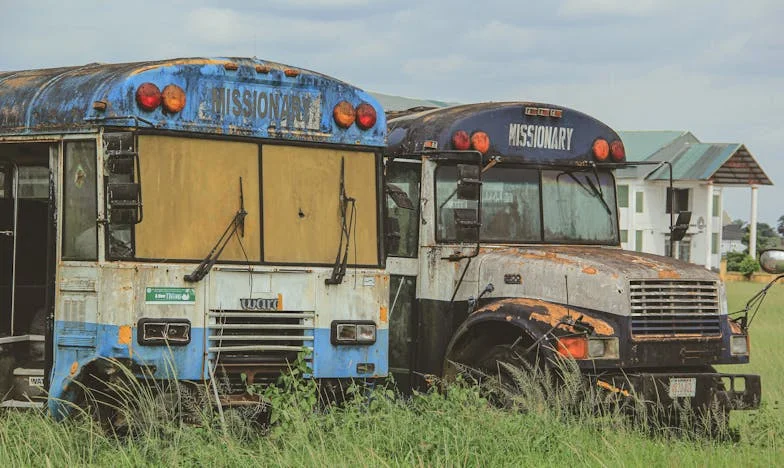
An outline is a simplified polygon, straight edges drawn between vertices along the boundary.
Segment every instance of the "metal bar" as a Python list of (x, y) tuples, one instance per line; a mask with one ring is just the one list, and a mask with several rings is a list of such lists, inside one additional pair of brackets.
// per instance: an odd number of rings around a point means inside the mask
[(274, 329), (278, 330), (282, 329), (289, 330), (311, 330), (315, 327), (311, 325), (289, 324), (214, 324), (207, 327), (214, 330), (222, 330), (263, 329)]
[(257, 345), (253, 346), (237, 346), (215, 347), (210, 347), (208, 352), (221, 352), (252, 351), (290, 351), (294, 352), (305, 351), (312, 351), (313, 347), (297, 346), (271, 345)]
[(13, 337), (15, 330), (15, 303), (17, 275), (16, 276), (17, 267), (17, 244), (18, 220), (19, 198), (19, 172), (17, 164), (13, 164), (13, 176), (12, 180), (13, 186), (14, 208), (13, 225), (12, 267), (11, 290), (11, 308), (10, 329), (10, 333)]
[(215, 341), (314, 341), (314, 336), (298, 336), (264, 335), (214, 335), (208, 337), (208, 340)]
[(210, 312), (207, 314), (211, 317), (240, 318), (289, 318), (293, 319), (298, 318), (315, 318), (315, 313), (276, 313), (254, 312)]

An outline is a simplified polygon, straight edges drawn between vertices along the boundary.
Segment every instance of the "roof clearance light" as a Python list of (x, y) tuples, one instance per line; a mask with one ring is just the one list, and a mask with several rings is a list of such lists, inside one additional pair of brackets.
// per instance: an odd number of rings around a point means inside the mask
[(610, 145), (610, 152), (612, 159), (619, 162), (625, 159), (625, 149), (622, 142), (619, 140), (614, 140)]
[(155, 84), (148, 82), (142, 84), (137, 88), (136, 95), (136, 100), (139, 107), (146, 111), (151, 111), (156, 109), (161, 103), (162, 96), (160, 90)]
[(538, 115), (538, 108), (532, 107), (526, 107), (525, 110), (525, 115), (534, 116)]
[(544, 108), (539, 108), (538, 111), (538, 115), (540, 116), (544, 116), (546, 117), (550, 115), (550, 109)]
[(364, 130), (372, 128), (375, 124), (377, 120), (377, 114), (375, 108), (368, 103), (364, 102), (357, 106), (356, 111), (356, 123), (358, 127)]
[(606, 140), (601, 138), (597, 138), (593, 143), (592, 148), (593, 154), (596, 160), (601, 162), (606, 161), (609, 155), (609, 145)]
[(469, 136), (467, 132), (463, 130), (457, 130), (452, 136), (451, 140), (453, 149), (461, 151), (470, 149), (471, 142)]
[(471, 147), (476, 150), (483, 154), (487, 153), (490, 147), (490, 141), (489, 137), (485, 132), (481, 131), (475, 131), (471, 136)]
[(559, 109), (551, 109), (550, 112), (550, 116), (553, 117), (557, 118), (561, 118), (563, 114), (563, 110)]
[(333, 108), (333, 117), (336, 124), (343, 129), (350, 127), (354, 123), (356, 116), (356, 112), (353, 106), (348, 101), (341, 101)]
[(173, 84), (169, 84), (162, 90), (162, 106), (165, 111), (171, 113), (178, 113), (184, 108), (186, 101), (186, 96), (184, 90), (178, 86)]

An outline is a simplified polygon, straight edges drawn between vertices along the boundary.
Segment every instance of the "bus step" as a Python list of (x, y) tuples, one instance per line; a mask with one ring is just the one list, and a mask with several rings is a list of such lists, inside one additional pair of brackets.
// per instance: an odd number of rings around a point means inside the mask
[(29, 401), (11, 400), (8, 400), (0, 402), (0, 408), (25, 409), (42, 409), (44, 406), (44, 402), (40, 401)]

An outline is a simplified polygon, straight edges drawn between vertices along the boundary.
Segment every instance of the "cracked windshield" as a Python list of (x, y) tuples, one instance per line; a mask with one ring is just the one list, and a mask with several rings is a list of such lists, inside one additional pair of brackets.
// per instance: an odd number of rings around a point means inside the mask
[[(482, 215), (481, 240), (485, 242), (516, 243), (541, 242), (564, 243), (617, 244), (617, 229), (614, 181), (610, 173), (591, 169), (568, 170), (570, 171), (506, 167), (494, 167), (485, 172), (482, 177)], [(460, 210), (476, 208), (476, 201), (458, 200), (455, 194), (457, 183), (457, 170), (455, 166), (442, 166), (436, 172), (436, 188), (439, 241), (457, 241), (455, 218), (455, 213), (460, 214)]]

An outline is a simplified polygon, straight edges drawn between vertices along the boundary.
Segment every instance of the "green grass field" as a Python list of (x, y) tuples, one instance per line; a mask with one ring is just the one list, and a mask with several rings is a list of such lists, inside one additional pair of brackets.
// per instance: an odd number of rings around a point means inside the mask
[[(119, 439), (108, 436), (85, 419), (56, 424), (45, 416), (27, 413), (7, 413), (0, 418), (0, 461), (7, 466), (80, 466), (84, 465), (139, 466), (247, 466), (251, 465), (314, 466), (388, 466), (407, 465), (434, 466), (577, 466), (775, 466), (784, 464), (784, 417), (781, 404), (784, 364), (784, 353), (780, 347), (784, 330), (784, 286), (774, 288), (752, 328), (752, 364), (733, 370), (762, 373), (764, 400), (762, 410), (733, 415), (738, 441), (708, 439), (671, 434), (653, 434), (616, 416), (577, 415), (554, 404), (535, 405), (526, 413), (496, 410), (488, 405), (474, 388), (454, 388), (445, 395), (427, 394), (403, 402), (384, 389), (347, 404), (344, 408), (314, 414), (306, 384), (298, 392), (277, 394), (282, 422), (267, 434), (246, 431), (241, 419), (229, 418), (228, 434), (223, 433), (213, 416), (200, 425), (181, 426), (167, 421), (141, 422), (133, 435)], [(729, 286), (730, 310), (737, 310), (761, 285), (733, 284)]]

